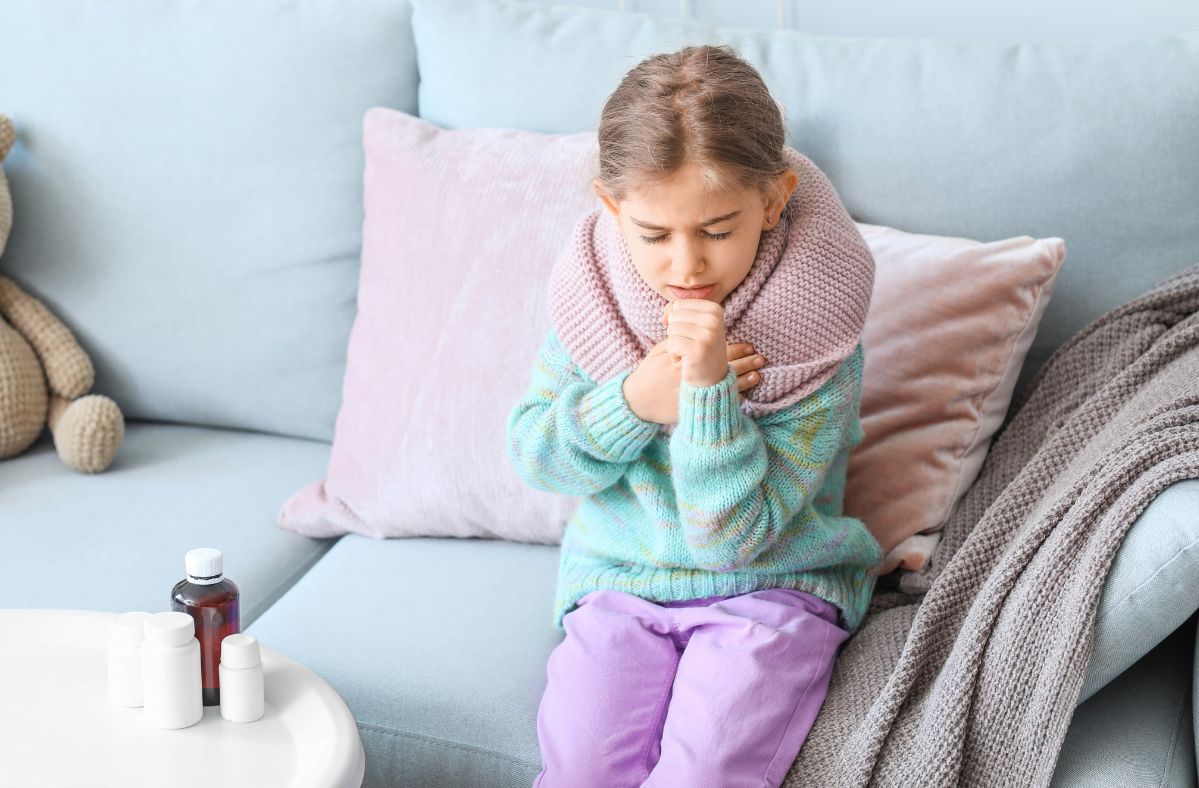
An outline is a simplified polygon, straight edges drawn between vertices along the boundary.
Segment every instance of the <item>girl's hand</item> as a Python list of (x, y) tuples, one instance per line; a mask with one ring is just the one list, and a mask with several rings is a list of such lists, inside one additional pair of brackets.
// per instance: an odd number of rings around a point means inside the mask
[(729, 364), (727, 353), (723, 307), (718, 303), (704, 299), (679, 299), (668, 303), (664, 318), (667, 328), (666, 350), (671, 356), (681, 360), (682, 368), (681, 372), (682, 380), (695, 387), (711, 386), (719, 382), (727, 375)]
[(666, 339), (654, 346), (633, 372), (624, 381), (623, 392), (630, 409), (643, 420), (663, 424), (676, 424), (678, 417), (678, 389), (681, 366), (666, 350)]
[[(664, 424), (676, 424), (678, 420), (678, 390), (682, 367), (681, 360), (676, 359), (666, 350), (669, 337), (653, 347), (635, 371), (627, 377), (623, 389), (626, 400), (634, 413), (644, 420)], [(748, 343), (737, 343), (726, 346), (727, 362), (736, 370), (738, 394), (761, 382), (760, 370), (765, 364), (765, 359), (754, 353), (752, 345)]]

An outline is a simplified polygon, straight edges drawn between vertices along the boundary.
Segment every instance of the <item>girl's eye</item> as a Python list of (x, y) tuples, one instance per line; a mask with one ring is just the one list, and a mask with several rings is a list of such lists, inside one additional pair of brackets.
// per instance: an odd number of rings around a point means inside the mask
[[(731, 231), (727, 231), (713, 234), (705, 231), (702, 233), (711, 240), (723, 240), (731, 235)], [(643, 241), (651, 244), (660, 242), (664, 240), (668, 234), (663, 234), (663, 235), (651, 237), (643, 236), (639, 236)]]

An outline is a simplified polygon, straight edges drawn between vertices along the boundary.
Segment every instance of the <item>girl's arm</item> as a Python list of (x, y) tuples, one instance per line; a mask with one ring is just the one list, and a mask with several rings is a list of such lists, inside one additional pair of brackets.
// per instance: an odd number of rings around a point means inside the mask
[(717, 571), (730, 571), (748, 564), (779, 540), (801, 508), (814, 502), (825, 482), (830, 467), (843, 447), (856, 445), (863, 438), (859, 419), (862, 345), (823, 386), (787, 410), (756, 421), (741, 412), (733, 368), (722, 382), (706, 387), (693, 387), (681, 381), (679, 423), (670, 439), (671, 469), (678, 509), (687, 544), (698, 566)]
[(623, 380), (630, 373), (624, 372), (599, 385), (584, 376), (575, 366), (551, 328), (540, 348), (532, 372), (528, 391), (510, 412), (506, 428), (508, 456), (512, 465), (525, 482), (536, 489), (570, 495), (587, 495), (599, 492), (616, 483), (625, 473), (628, 465), (637, 459), (658, 431), (659, 424), (643, 420), (631, 411), (622, 391)]

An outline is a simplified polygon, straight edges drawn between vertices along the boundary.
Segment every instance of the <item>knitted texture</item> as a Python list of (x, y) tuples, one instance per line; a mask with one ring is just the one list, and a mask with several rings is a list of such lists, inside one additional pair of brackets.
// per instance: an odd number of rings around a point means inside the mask
[(0, 458), (15, 456), (34, 443), (46, 424), (49, 391), (70, 398), (78, 397), (92, 386), (94, 370), (90, 360), (67, 327), (54, 317), (40, 301), (21, 290), (11, 279), (0, 275)]
[(48, 421), (58, 455), (70, 468), (85, 473), (98, 473), (108, 468), (114, 459), (125, 432), (124, 417), (114, 400), (102, 395), (91, 394), (70, 401), (56, 395), (51, 397)]
[[(12, 227), (13, 215), (10, 189), (4, 172), (0, 168), (0, 253), (3, 252)], [(15, 143), (16, 138), (15, 129), (10, 119), (4, 115), (0, 115), (0, 161), (4, 160)]]
[(0, 316), (0, 460), (16, 456), (35, 443), (45, 426), (48, 407), (48, 393), (40, 361), (28, 342)]
[(640, 419), (629, 407), (621, 389), (628, 370), (598, 384), (572, 360), (551, 327), (538, 352), (527, 391), (507, 420), (507, 453), (514, 468), (527, 484), (542, 491), (585, 496), (564, 530), (552, 621), (563, 633), (562, 619), (589, 590), (614, 589), (656, 601), (693, 599), (777, 587), (804, 590), (838, 606), (841, 626), (853, 632), (864, 613), (876, 578), (869, 571), (883, 559), (882, 548), (859, 519), (841, 516), (848, 453), (863, 437), (858, 414), (864, 355), (859, 343), (823, 385), (796, 404), (755, 420), (741, 410), (733, 369), (717, 384), (699, 388), (680, 380), (678, 428), (667, 438), (660, 424)]
[(58, 454), (67, 465), (81, 472), (94, 473), (104, 470), (111, 464), (124, 435), (124, 418), (115, 402), (101, 395), (82, 396), (94, 383), (94, 367), (72, 332), (37, 299), (22, 290), (10, 279), (0, 275), (0, 458), (15, 456), (33, 444), (49, 421)]
[(783, 785), (788, 786), (861, 786), (1049, 785), (1087, 671), (1099, 598), (1116, 553), (1131, 525), (1159, 491), (1176, 481), (1199, 475), (1199, 262), (1094, 321), (1059, 347), (1020, 395), (991, 448), (979, 476), (949, 520), (930, 562), (919, 573), (900, 572), (896, 588), (878, 587), (862, 626), (837, 659), (824, 705)]
[(53, 392), (68, 399), (80, 397), (90, 389), (94, 382), (94, 368), (90, 358), (79, 344), (70, 329), (62, 322), (38, 299), (20, 289), (12, 280), (0, 275), (0, 314), (25, 337), (37, 353), (45, 372), (45, 384)]
[[(745, 393), (741, 406), (748, 416), (757, 417), (789, 408), (825, 384), (858, 344), (869, 306), (874, 276), (874, 262), (868, 246), (828, 179), (809, 158), (788, 146), (783, 153), (799, 177), (779, 223), (761, 235), (756, 256), (745, 278), (723, 301), (727, 342), (750, 342), (768, 361), (759, 383)], [(550, 320), (565, 350), (592, 380), (603, 383), (621, 371), (634, 369), (667, 333), (661, 318), (668, 300), (654, 290), (637, 272), (615, 218), (606, 208), (589, 212), (574, 225), (568, 250), (555, 261), (548, 287)], [(662, 427), (670, 435), (674, 425)]]
[[(40, 364), (32, 348), (24, 338), (0, 317), (0, 459), (15, 456), (34, 443), (44, 427), (47, 405), (47, 393)], [(0, 253), (4, 250), (12, 225), (12, 206), (10, 192), (5, 175), (0, 168)], [(6, 116), (0, 115), (0, 161), (5, 158), (15, 142), (15, 128)]]

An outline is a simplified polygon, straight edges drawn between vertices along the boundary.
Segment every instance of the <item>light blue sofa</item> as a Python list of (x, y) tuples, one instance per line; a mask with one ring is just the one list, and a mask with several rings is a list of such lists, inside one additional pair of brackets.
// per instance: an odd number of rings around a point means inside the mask
[[(824, 36), (764, 27), (746, 11), (746, 30), (608, 9), (512, 3), (379, 0), (212, 0), (190, 4), (158, 0), (0, 0), (0, 109), (17, 125), (18, 143), (5, 164), (13, 192), (16, 224), (0, 267), (66, 319), (98, 363), (97, 389), (121, 402), (130, 422), (116, 465), (100, 476), (78, 475), (61, 466), (47, 437), (26, 455), (0, 465), (0, 606), (164, 610), (187, 548), (218, 545), (242, 591), (242, 628), (322, 674), (350, 704), (366, 747), (366, 785), (529, 786), (541, 766), (535, 725), (548, 654), (560, 639), (547, 620), (559, 556), (556, 547), (481, 539), (308, 539), (277, 529), (274, 515), (292, 491), (325, 473), (355, 300), (361, 225), (361, 115), (372, 105), (395, 107), (448, 127), (507, 126), (555, 133), (594, 128), (603, 99), (624, 71), (646, 54), (700, 41), (730, 42), (759, 67), (786, 111), (790, 140), (829, 173), (855, 219), (909, 230), (991, 240), (1022, 234), (1064, 237), (1068, 260), (1020, 380), (1021, 387), (1061, 341), (1098, 315), (1199, 257), (1199, 32), (1137, 40), (1005, 42)], [(1132, 526), (1104, 586), (1089, 672), (1053, 783), (1062, 786), (1195, 785), (1195, 612), (1199, 607), (1199, 481), (1183, 481), (1165, 490)], [(739, 4), (719, 7), (726, 23)]]

